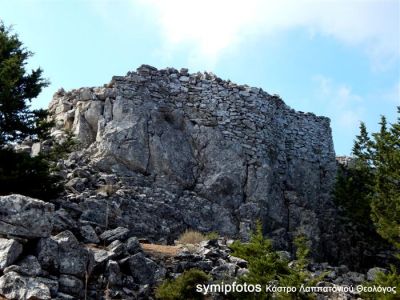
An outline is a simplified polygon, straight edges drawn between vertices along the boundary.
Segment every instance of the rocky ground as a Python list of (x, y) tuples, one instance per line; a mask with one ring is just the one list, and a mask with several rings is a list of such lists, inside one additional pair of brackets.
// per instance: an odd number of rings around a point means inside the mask
[[(178, 246), (155, 245), (139, 239), (127, 228), (121, 227), (106, 229), (83, 222), (77, 227), (72, 226), (64, 231), (62, 227), (75, 221), (62, 217), (64, 208), (55, 209), (55, 205), (20, 195), (0, 196), (0, 232), (3, 237), (0, 240), (0, 294), (9, 299), (149, 299), (153, 297), (154, 287), (167, 278), (175, 278), (184, 271), (193, 268), (203, 270), (212, 276), (212, 282), (231, 282), (247, 272), (247, 262), (239, 258), (231, 256), (229, 246), (232, 240), (222, 238), (202, 242), (198, 245), (188, 248), (182, 245)], [(312, 263), (309, 268), (314, 277), (326, 272), (327, 276), (318, 286), (336, 285), (355, 286), (362, 283), (367, 279), (372, 280), (379, 268), (370, 269), (366, 274), (351, 272), (346, 266), (332, 267), (325, 263)], [(317, 299), (357, 299), (357, 294), (346, 293), (324, 294), (320, 293)], [(223, 295), (215, 293), (209, 296), (214, 299), (224, 299)], [(290, 257), (288, 252), (281, 254)]]

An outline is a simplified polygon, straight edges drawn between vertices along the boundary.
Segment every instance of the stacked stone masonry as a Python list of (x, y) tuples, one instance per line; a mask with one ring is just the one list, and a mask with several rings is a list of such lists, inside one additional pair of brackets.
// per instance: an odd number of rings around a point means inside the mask
[[(67, 92), (61, 89), (55, 94), (49, 108), (57, 124), (52, 136), (62, 136), (65, 130), (71, 130), (76, 135), (84, 149), (82, 155), (87, 157), (90, 168), (125, 179), (140, 176), (149, 181), (153, 194), (158, 189), (162, 191), (160, 197), (143, 196), (147, 205), (162, 206), (163, 213), (155, 216), (164, 227), (169, 227), (167, 218), (183, 223), (174, 229), (158, 227), (159, 237), (167, 234), (167, 240), (173, 239), (186, 227), (206, 231), (217, 231), (226, 236), (246, 238), (257, 219), (262, 221), (265, 232), (273, 238), (278, 248), (291, 250), (290, 241), (298, 233), (307, 233), (315, 247), (315, 252), (330, 257), (339, 250), (334, 245), (335, 217), (336, 211), (331, 194), (336, 171), (336, 165), (329, 118), (292, 110), (278, 96), (269, 94), (260, 89), (223, 80), (209, 72), (190, 74), (187, 69), (178, 70), (171, 68), (160, 70), (144, 65), (124, 76), (114, 76), (109, 84), (102, 87), (77, 89)], [(157, 238), (152, 229), (152, 237)]]

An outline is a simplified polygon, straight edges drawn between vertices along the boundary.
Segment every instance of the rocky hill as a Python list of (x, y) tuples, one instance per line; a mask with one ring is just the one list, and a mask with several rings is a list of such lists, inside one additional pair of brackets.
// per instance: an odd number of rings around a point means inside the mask
[[(274, 241), (276, 249), (289, 260), (294, 259), (293, 238), (302, 233), (308, 236), (314, 261), (309, 267), (314, 277), (327, 274), (321, 286), (354, 285), (375, 277), (380, 268), (371, 269), (367, 274), (352, 272), (343, 262), (357, 261), (368, 247), (365, 243), (358, 246), (340, 222), (340, 210), (334, 205), (332, 193), (336, 172), (336, 164), (329, 119), (290, 109), (277, 95), (270, 95), (262, 90), (225, 81), (210, 73), (189, 74), (186, 69), (156, 69), (145, 64), (134, 72), (115, 77), (104, 87), (78, 89), (66, 92), (61, 88), (53, 97), (49, 109), (55, 124), (51, 134), (57, 142), (62, 142), (71, 131), (77, 139), (78, 148), (57, 162), (56, 171), (65, 181), (65, 192), (49, 203), (19, 195), (0, 196), (0, 294), (11, 299), (152, 299), (154, 287), (167, 278), (174, 278), (186, 270), (196, 268), (206, 271), (214, 282), (234, 280), (247, 272), (247, 261), (231, 256), (229, 245), (233, 239), (247, 240), (258, 219), (262, 222), (264, 233)], [(191, 250), (171, 245), (188, 228), (206, 233), (217, 232), (221, 238), (203, 242)], [(27, 140), (16, 147), (18, 151), (28, 151), (34, 156), (51, 146), (51, 140), (35, 143)], [(329, 295), (325, 293), (320, 298), (356, 299), (358, 294), (341, 294)], [(165, 249), (161, 256), (153, 249)], [(214, 294), (211, 299), (221, 299), (221, 295)], [(333, 268), (324, 260), (339, 266)]]
[[(215, 231), (225, 236), (246, 239), (255, 221), (260, 218), (266, 231), (274, 240), (278, 248), (291, 250), (290, 242), (295, 234), (304, 233), (312, 240), (315, 258), (339, 255), (332, 242), (335, 210), (331, 195), (336, 166), (329, 119), (292, 110), (277, 96), (272, 96), (262, 90), (225, 81), (210, 73), (189, 74), (185, 68), (179, 71), (171, 68), (159, 70), (144, 64), (134, 72), (130, 72), (125, 76), (114, 76), (111, 82), (103, 87), (78, 89), (67, 92), (59, 89), (48, 107), (58, 125), (52, 135), (62, 135), (63, 130), (72, 130), (84, 149), (73, 154), (64, 166), (69, 180), (67, 184), (72, 192), (69, 197), (79, 197), (79, 205), (83, 212), (79, 220), (97, 226), (127, 226), (135, 236), (171, 242), (187, 228), (208, 232)], [(116, 190), (105, 197), (95, 191), (103, 185)]]

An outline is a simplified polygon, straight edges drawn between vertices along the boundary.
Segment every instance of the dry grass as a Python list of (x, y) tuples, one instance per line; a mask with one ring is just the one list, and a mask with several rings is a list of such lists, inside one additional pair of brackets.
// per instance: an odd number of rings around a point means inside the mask
[(179, 237), (178, 242), (181, 244), (190, 244), (195, 245), (193, 244), (198, 244), (203, 241), (208, 240), (208, 237), (202, 233), (194, 230), (187, 230)]
[(141, 244), (143, 251), (151, 255), (156, 256), (164, 256), (172, 257), (176, 256), (181, 249), (180, 247), (176, 246), (161, 245), (153, 244)]
[(113, 195), (118, 189), (119, 188), (115, 185), (109, 184), (105, 184), (107, 185), (102, 185), (97, 189), (97, 193), (109, 196)]

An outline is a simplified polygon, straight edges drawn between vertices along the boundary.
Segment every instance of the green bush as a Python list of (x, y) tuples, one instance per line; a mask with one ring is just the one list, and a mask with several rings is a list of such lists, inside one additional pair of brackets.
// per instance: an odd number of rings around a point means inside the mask
[(205, 297), (200, 293), (196, 292), (196, 284), (205, 284), (211, 279), (208, 275), (202, 271), (197, 269), (193, 269), (186, 271), (175, 279), (166, 281), (156, 289), (156, 293), (155, 294), (157, 299), (168, 300), (189, 300), (202, 299)]
[(46, 151), (40, 152), (38, 156), (32, 157), (27, 153), (18, 153), (11, 149), (7, 148), (0, 149), (0, 195), (16, 194), (20, 194), (47, 201), (55, 199), (63, 190), (62, 180), (59, 176), (53, 175), (57, 169), (56, 165), (59, 160), (64, 158), (77, 147), (77, 143), (71, 133), (67, 133), (66, 139), (61, 142), (53, 140), (50, 148)]
[(219, 238), (219, 234), (218, 233), (213, 231), (214, 232), (210, 232), (205, 235), (206, 239), (209, 240), (214, 240)]
[(296, 292), (289, 294), (283, 293), (277, 296), (278, 299), (313, 299), (315, 298), (313, 294), (300, 292), (300, 288), (303, 284), (305, 287), (310, 286), (314, 286), (325, 277), (325, 274), (313, 278), (311, 273), (307, 268), (310, 262), (308, 257), (310, 251), (307, 238), (303, 235), (300, 235), (295, 238), (294, 243), (296, 247), (296, 260), (294, 261), (289, 269), (289, 274), (284, 274), (280, 276), (279, 283), (281, 286), (285, 286), (296, 287)]
[(40, 156), (36, 157), (30, 157), (30, 155), (26, 153), (17, 153), (9, 149), (0, 149), (0, 195), (6, 195), (16, 193), (48, 201), (55, 198), (61, 192), (62, 187), (59, 183), (59, 178), (49, 173), (50, 165), (49, 161)]
[[(239, 241), (235, 241), (230, 247), (233, 251), (232, 255), (244, 259), (248, 262), (248, 268), (249, 272), (240, 279), (241, 282), (251, 284), (259, 284), (263, 287), (270, 284), (272, 281), (279, 280), (280, 276), (291, 274), (288, 265), (288, 261), (282, 259), (278, 253), (273, 248), (271, 240), (264, 238), (262, 232), (262, 227), (260, 222), (258, 222), (255, 232), (252, 233), (249, 243), (243, 243)], [(261, 293), (248, 294), (240, 293), (235, 294), (234, 298), (253, 299), (271, 299), (273, 295), (266, 293), (263, 288)]]
[(262, 231), (261, 223), (258, 223), (256, 229), (248, 243), (243, 243), (237, 240), (230, 246), (233, 251), (232, 255), (247, 260), (249, 273), (240, 278), (240, 282), (251, 284), (260, 284), (264, 287), (273, 284), (277, 286), (297, 287), (297, 293), (279, 293), (274, 294), (266, 292), (264, 289), (259, 293), (250, 294), (238, 293), (232, 296), (238, 299), (313, 299), (313, 294), (300, 294), (299, 289), (301, 285), (308, 286), (314, 285), (324, 277), (323, 275), (313, 279), (311, 273), (307, 268), (309, 264), (308, 256), (310, 251), (307, 244), (308, 242), (305, 236), (301, 235), (296, 238), (294, 242), (296, 249), (296, 259), (289, 268), (288, 264), (289, 262), (281, 257), (273, 248), (271, 240), (264, 238)]

